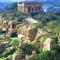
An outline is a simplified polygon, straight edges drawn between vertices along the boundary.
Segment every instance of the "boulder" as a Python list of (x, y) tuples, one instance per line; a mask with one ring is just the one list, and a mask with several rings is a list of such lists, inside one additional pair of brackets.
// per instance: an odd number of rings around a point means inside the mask
[(20, 46), (22, 42), (25, 41), (27, 32), (27, 27), (26, 26), (22, 26), (18, 28), (20, 29), (17, 30), (18, 34), (18, 39), (20, 42)]
[(36, 36), (37, 32), (37, 28), (31, 28), (29, 27), (27, 32), (27, 36), (30, 41), (34, 41), (34, 39)]
[(0, 52), (5, 50), (6, 46), (6, 44), (9, 42), (2, 42), (0, 45)]
[(32, 54), (30, 55), (26, 55), (25, 58), (27, 60), (31, 60), (32, 57), (36, 55), (36, 51), (32, 51)]
[(27, 26), (29, 27), (25, 26), (23, 26), (19, 28), (18, 31), (18, 37), (20, 40), (24, 39), (22, 40), (27, 40), (34, 41), (34, 39), (36, 36), (37, 32), (37, 28), (33, 27), (34, 28)]
[(46, 39), (43, 43), (43, 51), (47, 50), (50, 51), (52, 46), (56, 44), (55, 40), (50, 38), (46, 38)]
[(19, 53), (21, 52), (17, 52), (13, 54), (13, 56), (12, 60), (23, 60), (24, 58), (23, 54)]
[(26, 39), (27, 29), (28, 29), (27, 26), (23, 26), (19, 28), (17, 32), (18, 32), (18, 38), (25, 37)]

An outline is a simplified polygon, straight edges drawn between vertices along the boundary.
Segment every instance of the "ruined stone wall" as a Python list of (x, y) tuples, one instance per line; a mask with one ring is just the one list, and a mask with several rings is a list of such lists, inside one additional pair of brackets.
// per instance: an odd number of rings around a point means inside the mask
[(16, 23), (14, 23), (14, 21), (2, 20), (0, 22), (0, 28), (2, 28), (4, 32), (5, 31), (9, 31), (15, 29), (16, 29)]

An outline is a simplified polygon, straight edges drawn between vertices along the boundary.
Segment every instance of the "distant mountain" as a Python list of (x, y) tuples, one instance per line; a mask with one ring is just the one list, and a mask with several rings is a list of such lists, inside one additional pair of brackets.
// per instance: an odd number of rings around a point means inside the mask
[(55, 6), (59, 6), (60, 8), (60, 0), (53, 0), (51, 1), (46, 1), (44, 2), (40, 1), (45, 5), (52, 5), (54, 7)]
[(10, 3), (4, 2), (0, 2), (0, 12), (5, 12), (6, 10), (5, 8), (8, 4), (9, 6), (13, 3), (11, 1)]
[(43, 4), (43, 8), (45, 12), (56, 12), (60, 10), (60, 0), (41, 0), (39, 1)]
[(5, 10), (5, 5), (6, 7), (5, 3), (0, 2), (0, 12), (6, 11)]
[(47, 10), (47, 12), (55, 13), (60, 12), (60, 7), (49, 7)]

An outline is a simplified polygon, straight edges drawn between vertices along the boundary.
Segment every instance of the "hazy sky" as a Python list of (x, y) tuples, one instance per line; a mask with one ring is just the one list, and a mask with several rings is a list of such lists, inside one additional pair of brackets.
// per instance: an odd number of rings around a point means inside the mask
[[(0, 2), (7, 2), (11, 1), (15, 2), (24, 1), (35, 1), (33, 0), (0, 0)], [(45, 1), (47, 0), (42, 0)], [(36, 0), (34, 0), (36, 1), (38, 1)], [(39, 1), (41, 0), (38, 0)]]
[(0, 2), (7, 2), (11, 1), (16, 2), (23, 1), (25, 0), (0, 0)]
[[(15, 2), (26, 1), (34, 1), (34, 0), (0, 0), (0, 2)], [(60, 5), (60, 0), (36, 0), (35, 1), (39, 1), (46, 2), (44, 1), (55, 2), (56, 3), (57, 1)]]

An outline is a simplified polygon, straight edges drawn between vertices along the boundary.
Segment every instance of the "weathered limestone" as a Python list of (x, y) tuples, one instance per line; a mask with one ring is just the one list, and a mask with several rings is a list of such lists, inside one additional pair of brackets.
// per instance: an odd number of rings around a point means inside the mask
[(41, 48), (43, 48), (43, 44), (45, 40), (44, 37), (41, 37), (40, 41), (39, 42)]
[(36, 55), (36, 51), (32, 51), (32, 54), (30, 55), (25, 55), (20, 52), (17, 52), (13, 54), (13, 56), (12, 60), (31, 60), (31, 56), (32, 57)]
[(3, 31), (7, 31), (8, 29), (8, 22), (9, 21), (5, 20), (3, 22)]
[(27, 26), (23, 26), (18, 29), (18, 34), (21, 34), (25, 36), (26, 38), (27, 30)]
[(8, 30), (11, 31), (15, 28), (16, 28), (14, 21), (9, 21), (8, 24)]
[(52, 46), (57, 43), (54, 41), (56, 40), (49, 38), (47, 38), (43, 43), (43, 51), (47, 50), (50, 51), (51, 47)]
[(0, 37), (0, 43), (8, 41), (9, 40), (5, 37)]
[(37, 33), (41, 36), (42, 35), (46, 35), (48, 33), (45, 31), (42, 30), (44, 29), (38, 29), (38, 32)]
[(58, 43), (60, 47), (60, 35), (58, 38)]
[(18, 52), (14, 53), (12, 60), (24, 60), (24, 58), (23, 54), (22, 54)]
[(26, 55), (25, 58), (27, 60), (31, 60), (32, 57), (36, 55), (36, 51), (32, 51), (32, 54), (30, 55)]
[(16, 29), (16, 23), (14, 23), (14, 21), (2, 20), (0, 22), (0, 27), (4, 28), (3, 29), (3, 31), (12, 31), (15, 27)]
[(5, 48), (5, 47), (8, 42), (1, 42), (0, 45), (0, 52), (6, 49)]
[(33, 28), (25, 26), (23, 26), (19, 28), (18, 31), (18, 39), (23, 40), (27, 40), (34, 41), (34, 39), (36, 36), (37, 32), (37, 28)]
[(36, 36), (37, 32), (37, 28), (34, 28), (28, 27), (28, 31), (27, 36), (30, 41), (34, 41), (34, 39)]
[(27, 31), (27, 26), (23, 26), (21, 27), (17, 30), (18, 34), (18, 39), (24, 41), (26, 37)]
[(38, 23), (38, 21), (37, 21), (31, 17), (29, 17), (25, 19), (28, 23)]
[(1, 28), (3, 24), (3, 20), (0, 20), (0, 26)]

